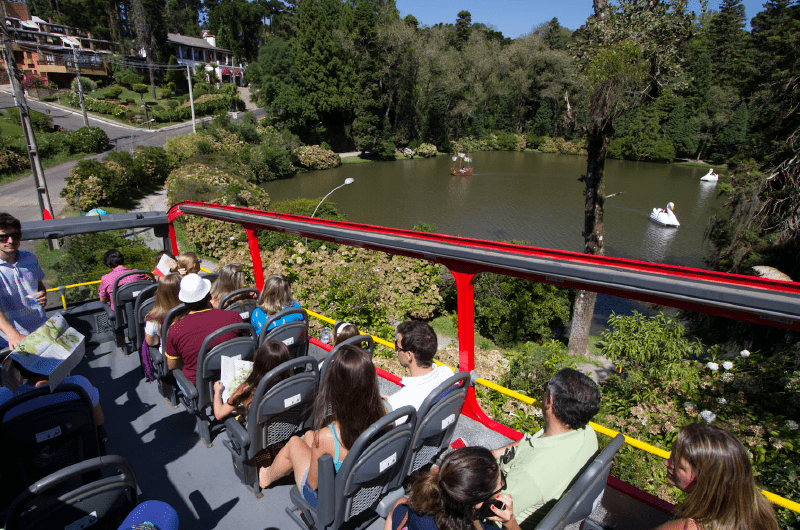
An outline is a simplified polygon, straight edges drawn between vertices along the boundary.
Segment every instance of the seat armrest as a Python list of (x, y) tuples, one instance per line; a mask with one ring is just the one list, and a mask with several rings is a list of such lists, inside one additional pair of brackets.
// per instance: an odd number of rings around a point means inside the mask
[(175, 369), (170, 372), (173, 376), (182, 394), (182, 397), (190, 403), (197, 403), (198, 393), (195, 385), (190, 382), (181, 369)]
[(242, 461), (246, 459), (247, 452), (251, 442), (248, 432), (235, 418), (228, 418), (225, 422), (225, 429), (229, 438), (229, 443), (225, 444), (237, 460)]
[(401, 487), (394, 490), (387, 492), (386, 496), (384, 496), (375, 508), (375, 512), (381, 517), (385, 519), (389, 517), (396, 502), (405, 495), (405, 490)]
[(318, 459), (318, 488), (317, 521), (322, 528), (327, 528), (334, 522), (336, 501), (335, 478), (335, 471), (333, 463), (333, 459), (331, 455), (325, 454)]

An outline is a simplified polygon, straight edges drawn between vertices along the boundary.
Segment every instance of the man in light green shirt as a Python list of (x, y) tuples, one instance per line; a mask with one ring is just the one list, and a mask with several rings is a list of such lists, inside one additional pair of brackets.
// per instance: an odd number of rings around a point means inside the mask
[(516, 520), (522, 529), (534, 528), (557, 501), (572, 481), (598, 449), (595, 431), (587, 424), (599, 410), (600, 394), (598, 387), (589, 377), (573, 369), (563, 369), (553, 376), (547, 384), (542, 404), (544, 428), (533, 435), (527, 434), (520, 441), (493, 451), (494, 455), (501, 460), (501, 470), (507, 473), (507, 487), (505, 492), (512, 497)]

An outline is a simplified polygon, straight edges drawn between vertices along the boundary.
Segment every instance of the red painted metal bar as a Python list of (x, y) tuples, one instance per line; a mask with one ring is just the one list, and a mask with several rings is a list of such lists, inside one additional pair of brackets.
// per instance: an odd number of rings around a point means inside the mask
[(174, 226), (171, 221), (169, 225), (169, 235), (172, 251), (173, 256), (177, 256), (179, 254), (177, 241)]
[(260, 255), (260, 251), (257, 232), (257, 228), (253, 227), (245, 227), (253, 268), (256, 288), (260, 291), (262, 290), (264, 283), (263, 263)]

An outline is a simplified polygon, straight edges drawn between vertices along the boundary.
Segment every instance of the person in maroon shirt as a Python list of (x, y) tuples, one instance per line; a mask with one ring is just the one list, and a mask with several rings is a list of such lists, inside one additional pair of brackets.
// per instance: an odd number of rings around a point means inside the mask
[[(170, 326), (165, 345), (165, 351), (168, 369), (173, 370), (180, 368), (191, 383), (196, 385), (196, 367), (198, 354), (205, 338), (211, 333), (225, 326), (243, 322), (238, 312), (212, 308), (210, 300), (211, 282), (195, 274), (187, 274), (180, 282), (179, 300), (185, 304), (188, 314)], [(220, 336), (211, 343), (212, 347), (238, 336), (234, 331)]]

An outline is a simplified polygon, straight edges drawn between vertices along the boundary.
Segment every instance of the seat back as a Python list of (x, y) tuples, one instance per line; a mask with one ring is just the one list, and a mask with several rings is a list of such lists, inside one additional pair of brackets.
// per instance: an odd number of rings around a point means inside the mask
[(198, 273), (200, 277), (201, 277), (208, 280), (213, 283), (218, 278), (219, 274), (220, 273), (206, 272), (202, 272), (202, 271)]
[(573, 484), (537, 526), (537, 530), (558, 530), (587, 518), (592, 512), (595, 505), (599, 503), (604, 492), (613, 458), (626, 439), (622, 434), (618, 434), (603, 451), (599, 453), (576, 479)]
[(248, 451), (248, 458), (253, 459), (261, 450), (280, 448), (293, 435), (301, 430), (311, 412), (313, 402), (316, 397), (319, 384), (319, 374), (316, 361), (313, 357), (303, 356), (283, 363), (263, 377), (254, 393), (252, 403), (247, 414), (247, 430), (251, 441)]
[(245, 288), (233, 291), (225, 295), (220, 301), (219, 308), (233, 310), (238, 311), (243, 321), (249, 323), (252, 313), (258, 305), (257, 299), (259, 292), (256, 288)]
[(359, 347), (371, 355), (373, 354), (374, 348), (374, 338), (370, 335), (359, 335), (345, 340), (338, 344), (331, 349), (320, 364), (320, 382), (324, 381), (324, 377), (330, 360), (339, 349), (345, 345), (353, 344)]
[(62, 383), (51, 393), (48, 385), (32, 389), (14, 397), (0, 406), (0, 445), (4, 455), (13, 455), (0, 462), (0, 474), (2, 478), (3, 498), (11, 499), (22, 490), (46, 476), (67, 466), (101, 455), (101, 449), (95, 423), (91, 401), (86, 392), (79, 384)]
[(459, 372), (443, 382), (427, 396), (417, 411), (417, 424), (412, 438), (411, 449), (405, 464), (406, 476), (410, 475), (429, 463), (446, 448), (450, 442), (465, 400), (470, 383), (470, 372)]
[[(162, 324), (161, 335), (161, 343), (163, 348), (166, 348), (168, 333), (171, 324), (186, 312), (185, 304), (181, 303), (169, 311), (165, 317)], [(166, 377), (169, 371), (166, 366), (166, 359), (162, 352), (151, 352), (155, 355), (158, 355), (161, 361), (159, 367), (157, 369), (160, 378)]]
[[(256, 338), (255, 331), (250, 324), (238, 323), (225, 326), (207, 335), (202, 344), (197, 359), (196, 386), (198, 395), (197, 410), (211, 405), (214, 394), (213, 389), (214, 383), (220, 379), (221, 363), (221, 358), (240, 356), (242, 360), (252, 361), (256, 346)], [(212, 343), (216, 341), (222, 336), (232, 332), (238, 332), (239, 336), (213, 346)]]
[[(128, 463), (120, 456), (113, 455), (93, 458), (61, 469), (36, 482), (13, 501), (7, 514), (5, 530), (22, 530), (48, 528), (98, 528), (117, 528), (138, 503), (137, 488), (134, 475)], [(77, 479), (89, 473), (109, 470), (118, 472), (105, 478), (99, 478), (77, 488), (57, 494), (75, 483)]]
[(145, 339), (144, 335), (145, 319), (146, 315), (153, 307), (155, 293), (159, 284), (153, 284), (142, 290), (135, 299), (134, 304), (133, 318), (134, 340), (134, 347), (137, 352), (141, 351), (142, 344)]
[[(133, 305), (136, 298), (140, 293), (145, 288), (156, 283), (154, 275), (151, 272), (139, 270), (134, 270), (124, 273), (116, 278), (112, 290), (112, 299), (114, 307), (115, 329), (119, 331), (128, 327), (133, 321)], [(139, 279), (122, 284), (120, 282), (124, 279), (136, 275), (143, 275), (148, 277), (148, 280)], [(133, 337), (131, 333), (126, 332), (128, 339)]]
[[(308, 329), (309, 325), (307, 312), (301, 308), (291, 308), (275, 314), (266, 321), (259, 334), (258, 341), (259, 345), (272, 340), (284, 343), (288, 348), (292, 357), (294, 358), (306, 356), (308, 352), (308, 344), (309, 338)], [(294, 314), (298, 314), (302, 316), (302, 320), (297, 320), (284, 323), (268, 331), (267, 330), (272, 323)]]
[[(333, 528), (338, 528), (351, 519), (357, 517), (374, 508), (380, 500), (397, 481), (398, 477), (403, 474), (403, 466), (416, 423), (416, 411), (411, 406), (405, 406), (384, 416), (361, 434), (351, 448), (339, 471), (335, 473), (333, 490), (327, 489), (320, 479), (318, 514), (322, 518), (326, 510), (330, 516), (330, 505), (333, 507)], [(407, 421), (399, 425), (394, 425), (397, 419), (405, 417)], [(326, 467), (326, 474), (332, 471), (332, 458)]]

